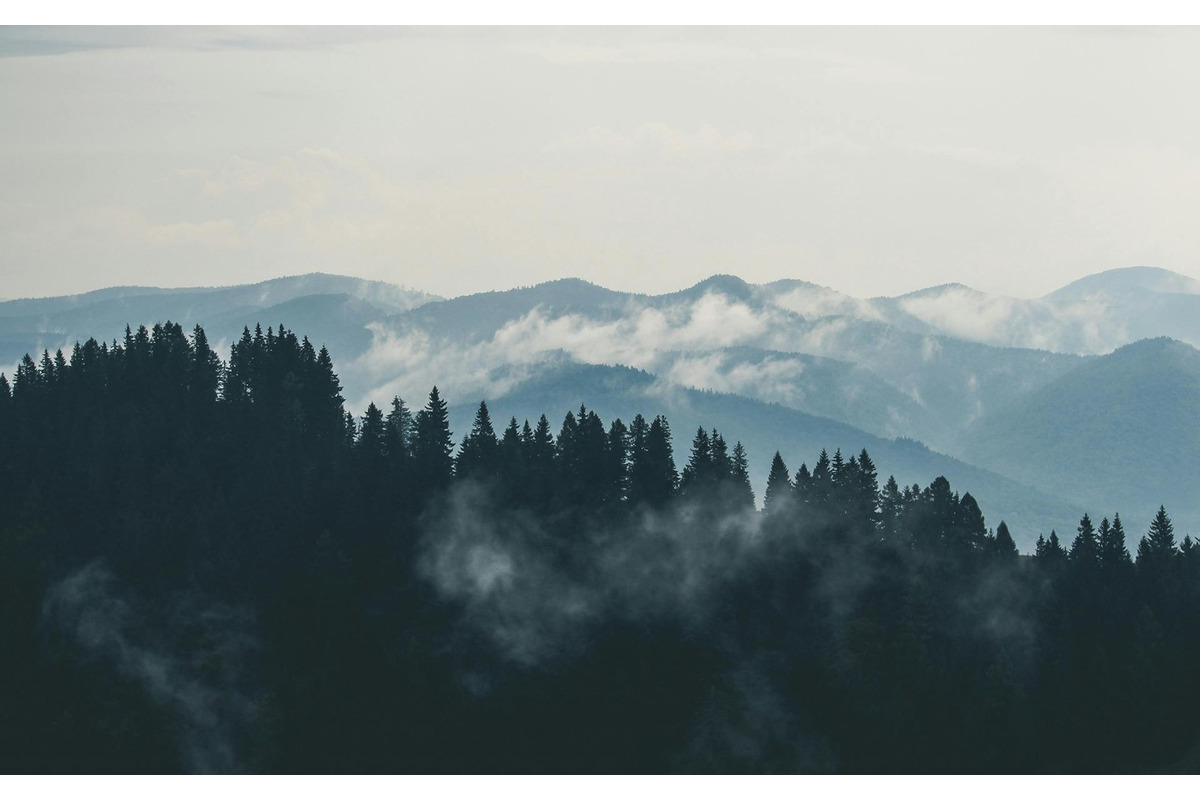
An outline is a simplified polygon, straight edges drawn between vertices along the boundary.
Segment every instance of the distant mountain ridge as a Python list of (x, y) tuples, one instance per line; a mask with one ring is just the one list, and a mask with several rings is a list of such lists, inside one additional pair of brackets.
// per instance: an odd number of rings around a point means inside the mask
[[(225, 351), (245, 326), (284, 325), (332, 351), (349, 409), (357, 414), (371, 401), (383, 406), (396, 393), (412, 402), (436, 383), (446, 396), (468, 408), (482, 398), (531, 414), (537, 397), (550, 404), (536, 412), (563, 413), (556, 405), (584, 385), (592, 367), (618, 382), (583, 402), (611, 405), (614, 414), (649, 413), (654, 396), (671, 397), (680, 423), (746, 427), (722, 432), (746, 443), (756, 461), (773, 441), (795, 441), (798, 451), (784, 458), (811, 460), (820, 448), (861, 441), (886, 460), (898, 440), (911, 439), (933, 448), (932, 455), (906, 461), (918, 482), (935, 463), (957, 474), (978, 463), (981, 496), (1005, 509), (1017, 538), (1017, 517), (1042, 525), (1100, 500), (1136, 517), (1146, 504), (1170, 501), (1180, 525), (1200, 524), (1200, 509), (1164, 475), (1099, 468), (1113, 447), (1135, 463), (1148, 462), (1153, 444), (1177, 446), (1179, 463), (1188, 464), (1194, 437), (1190, 403), (1193, 345), (1200, 344), (1200, 282), (1166, 270), (1139, 267), (1098, 272), (1032, 301), (1001, 297), (952, 282), (894, 297), (857, 298), (796, 278), (754, 285), (732, 275), (715, 275), (679, 291), (658, 295), (621, 292), (572, 277), (515, 289), (441, 298), (378, 281), (318, 273), (231, 287), (113, 287), (75, 296), (0, 301), (0, 371), (8, 371), (23, 354), (70, 347), (76, 339), (120, 339), (125, 327), (167, 320), (203, 325), (215, 347)], [(1131, 433), (1143, 418), (1158, 425), (1143, 436), (1106, 437), (1088, 425)], [(1069, 451), (1085, 466), (1068, 474), (1055, 455)], [(766, 421), (797, 426), (814, 434), (779, 435)], [(623, 366), (648, 377), (645, 387), (630, 388)], [(1165, 335), (1176, 342), (1152, 344), (1121, 350), (1137, 341)], [(685, 448), (693, 432), (676, 427), (677, 448)], [(1014, 482), (1001, 492), (986, 488), (1006, 478)], [(1165, 387), (1142, 398), (1137, 385)], [(999, 521), (994, 509), (983, 507), (990, 522)], [(1013, 448), (1028, 443), (1028, 460)]]

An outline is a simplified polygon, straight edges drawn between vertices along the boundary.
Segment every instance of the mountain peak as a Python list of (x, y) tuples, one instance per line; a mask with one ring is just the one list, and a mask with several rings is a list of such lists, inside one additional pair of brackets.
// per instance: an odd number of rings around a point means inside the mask
[(1166, 269), (1147, 266), (1134, 266), (1106, 270), (1077, 280), (1047, 295), (1048, 299), (1061, 299), (1090, 294), (1119, 294), (1131, 292), (1181, 294), (1200, 294), (1200, 281)]
[(716, 274), (705, 279), (678, 294), (698, 296), (711, 292), (719, 293), (741, 299), (748, 299), (753, 290), (752, 286), (740, 278), (732, 275), (724, 274)]
[(937, 296), (950, 292), (959, 292), (979, 295), (983, 293), (967, 285), (957, 282), (949, 282), (916, 290), (899, 296), (895, 299), (913, 299)]

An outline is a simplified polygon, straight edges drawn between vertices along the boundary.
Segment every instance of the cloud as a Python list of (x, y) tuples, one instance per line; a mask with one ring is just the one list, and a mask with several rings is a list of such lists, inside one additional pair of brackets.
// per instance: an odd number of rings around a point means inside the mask
[(987, 294), (959, 286), (951, 286), (898, 299), (897, 305), (901, 311), (927, 324), (945, 335), (1000, 346), (1050, 350), (1057, 352), (1091, 354), (1106, 352), (1128, 341), (1127, 325), (1107, 295), (1099, 293), (1063, 302), (1051, 302), (1043, 299), (1025, 300)]
[[(115, 575), (101, 562), (93, 562), (51, 586), (44, 597), (42, 623), (66, 635), (75, 645), (92, 656), (107, 660), (119, 673), (139, 681), (150, 699), (173, 714), (180, 720), (180, 747), (189, 771), (199, 773), (224, 773), (240, 771), (234, 733), (251, 724), (256, 707), (247, 694), (246, 662), (257, 646), (250, 616), (240, 609), (182, 594), (153, 609), (118, 587)], [(193, 643), (190, 658), (176, 638), (185, 636)]]
[[(625, 365), (654, 372), (673, 364), (678, 352), (713, 351), (768, 338), (773, 312), (761, 312), (717, 292), (708, 292), (693, 302), (681, 302), (663, 307), (645, 306), (635, 301), (620, 317), (607, 322), (572, 313), (555, 315), (539, 307), (502, 326), (484, 341), (467, 345), (422, 329), (395, 329), (384, 323), (369, 324), (373, 339), (368, 349), (346, 369), (348, 375), (363, 375), (372, 388), (365, 397), (377, 404), (386, 402), (404, 386), (411, 390), (436, 384), (447, 394), (499, 396), (532, 374), (539, 365), (568, 358), (588, 363)], [(780, 377), (791, 368), (780, 365), (762, 367)], [(750, 381), (753, 376), (744, 372), (733, 380)], [(700, 388), (716, 388), (711, 381), (704, 381)]]
[(771, 295), (770, 302), (777, 307), (788, 310), (807, 318), (816, 318), (837, 315), (849, 315), (860, 319), (875, 320), (883, 320), (883, 315), (870, 301), (852, 297), (825, 287), (809, 284), (783, 292), (778, 292)]
[[(743, 569), (761, 541), (761, 516), (753, 509), (717, 516), (694, 505), (678, 504), (668, 512), (645, 510), (613, 529), (601, 527), (555, 530), (525, 513), (499, 509), (488, 492), (476, 483), (458, 483), (423, 519), (418, 571), (447, 597), (459, 604), (469, 625), (490, 640), (506, 660), (525, 667), (544, 666), (574, 657), (587, 648), (593, 625), (614, 619), (663, 620), (693, 624), (705, 618), (715, 591)], [(591, 565), (581, 572), (566, 566), (559, 556), (561, 547), (571, 548), (571, 563)]]

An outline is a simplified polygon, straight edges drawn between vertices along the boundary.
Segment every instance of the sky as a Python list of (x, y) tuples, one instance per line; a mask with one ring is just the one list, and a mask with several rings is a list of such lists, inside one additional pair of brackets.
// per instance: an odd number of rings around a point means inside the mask
[(756, 283), (796, 277), (859, 296), (894, 295), (949, 281), (1016, 297), (1037, 297), (1082, 276), (1115, 267), (1151, 265), (1200, 278), (1200, 28), (828, 28), (32, 28), (0, 27), (0, 297), (60, 295), (114, 285), (227, 285), (315, 271), (354, 275), (451, 296), (576, 276), (614, 289), (650, 293), (674, 291), (721, 272)]

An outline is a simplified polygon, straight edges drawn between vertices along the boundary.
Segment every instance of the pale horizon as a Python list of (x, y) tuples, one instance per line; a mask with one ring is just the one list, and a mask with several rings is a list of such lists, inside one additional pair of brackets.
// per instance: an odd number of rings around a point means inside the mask
[(35, 28), (0, 28), (0, 234), (4, 298), (76, 294), (113, 285), (176, 287), (249, 283), (317, 271), (385, 281), (448, 297), (575, 277), (622, 291), (656, 294), (682, 289), (714, 274), (733, 274), (753, 284), (798, 278), (857, 297), (894, 296), (949, 282), (1015, 298), (1036, 298), (1089, 274), (1145, 264), (1200, 279), (1200, 233), (1190, 216), (1200, 200), (1200, 110), (1190, 101), (1200, 80), (1200, 33), (1191, 28)]

